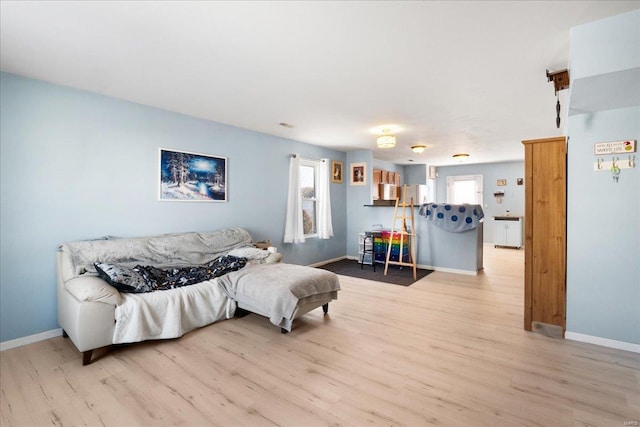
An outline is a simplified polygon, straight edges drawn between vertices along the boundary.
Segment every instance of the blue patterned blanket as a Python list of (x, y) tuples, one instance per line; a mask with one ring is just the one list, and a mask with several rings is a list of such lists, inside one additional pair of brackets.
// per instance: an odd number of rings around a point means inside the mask
[(432, 223), (436, 226), (444, 230), (451, 232), (462, 232), (477, 228), (484, 215), (481, 205), (477, 204), (450, 204), (428, 203), (420, 206), (419, 215), (424, 216), (426, 220)]
[(158, 290), (166, 290), (191, 285), (215, 278), (240, 269), (246, 265), (247, 259), (229, 255), (221, 256), (203, 266), (161, 268), (150, 265), (137, 265), (132, 268), (118, 264), (94, 263), (99, 276), (121, 292), (138, 293), (150, 292)]

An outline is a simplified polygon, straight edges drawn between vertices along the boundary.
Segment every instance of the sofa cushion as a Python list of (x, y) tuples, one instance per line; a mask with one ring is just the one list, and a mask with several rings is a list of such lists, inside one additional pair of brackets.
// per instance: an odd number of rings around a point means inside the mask
[(273, 253), (258, 248), (252, 247), (244, 247), (231, 250), (228, 254), (232, 256), (246, 258), (250, 264), (258, 264), (273, 263), (280, 262), (283, 258), (282, 254), (278, 253)]
[(101, 278), (108, 282), (113, 287), (122, 292), (141, 293), (146, 292), (150, 292), (154, 290), (152, 283), (150, 283), (138, 272), (133, 268), (121, 265), (96, 262), (94, 265), (99, 276)]
[(71, 279), (64, 284), (65, 289), (80, 301), (89, 302), (99, 302), (116, 305), (122, 304), (121, 296), (117, 289), (111, 286), (99, 277), (86, 275), (87, 276), (81, 276)]

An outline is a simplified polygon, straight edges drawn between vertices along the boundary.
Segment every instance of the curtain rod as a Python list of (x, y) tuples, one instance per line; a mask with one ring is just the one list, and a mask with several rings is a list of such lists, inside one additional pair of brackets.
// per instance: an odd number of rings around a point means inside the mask
[[(301, 159), (317, 161), (325, 162), (328, 159), (321, 158), (323, 159), (313, 159), (301, 157)], [(291, 158), (296, 158), (298, 154), (292, 153), (288, 156)]]

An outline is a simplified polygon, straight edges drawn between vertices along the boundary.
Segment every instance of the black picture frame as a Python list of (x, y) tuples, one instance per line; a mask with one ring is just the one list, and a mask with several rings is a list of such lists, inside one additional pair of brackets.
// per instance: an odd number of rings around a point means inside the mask
[(159, 201), (202, 202), (227, 202), (228, 193), (227, 168), (227, 158), (206, 154), (160, 148), (159, 150), (158, 195)]

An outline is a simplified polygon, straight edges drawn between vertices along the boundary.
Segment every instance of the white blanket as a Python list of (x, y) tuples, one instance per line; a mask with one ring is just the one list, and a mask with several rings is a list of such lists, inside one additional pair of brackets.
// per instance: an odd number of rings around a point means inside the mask
[(223, 290), (217, 280), (213, 279), (193, 285), (172, 289), (139, 294), (131, 293), (122, 293), (122, 303), (116, 307), (115, 314), (116, 320), (113, 343), (127, 343), (153, 339), (177, 338), (190, 331), (209, 324), (219, 320), (232, 318), (235, 312), (235, 304)]

